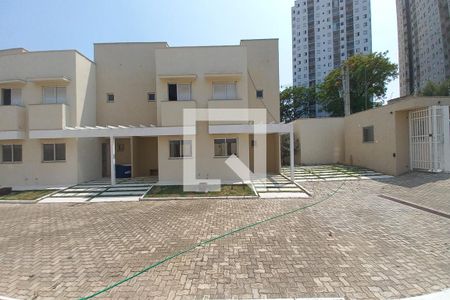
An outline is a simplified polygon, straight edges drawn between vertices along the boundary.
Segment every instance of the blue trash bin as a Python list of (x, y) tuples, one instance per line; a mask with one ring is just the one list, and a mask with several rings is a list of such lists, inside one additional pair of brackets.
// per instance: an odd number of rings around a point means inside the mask
[(131, 165), (129, 164), (116, 164), (115, 168), (116, 170), (116, 178), (130, 178), (131, 176)]

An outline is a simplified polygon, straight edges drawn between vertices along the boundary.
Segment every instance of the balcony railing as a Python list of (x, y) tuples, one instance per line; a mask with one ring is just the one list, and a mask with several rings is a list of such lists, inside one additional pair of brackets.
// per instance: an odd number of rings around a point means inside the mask
[(29, 130), (50, 130), (63, 129), (67, 124), (66, 118), (68, 107), (64, 104), (38, 104), (34, 105), (28, 105), (28, 114)]
[(25, 131), (25, 108), (20, 106), (8, 105), (0, 105), (0, 131)]
[(160, 101), (160, 107), (161, 111), (159, 116), (158, 125), (161, 126), (183, 126), (183, 109), (197, 108), (197, 104), (195, 100), (190, 100), (188, 101)]
[[(218, 100), (212, 99), (208, 101), (208, 108), (211, 109), (247, 109), (249, 108), (248, 101), (247, 99), (234, 99)], [(210, 121), (209, 123), (210, 125), (241, 124), (248, 123), (245, 121)]]

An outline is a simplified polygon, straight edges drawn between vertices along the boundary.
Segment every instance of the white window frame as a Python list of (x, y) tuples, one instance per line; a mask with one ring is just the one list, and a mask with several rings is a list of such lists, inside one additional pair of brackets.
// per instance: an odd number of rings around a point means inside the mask
[[(169, 94), (167, 94), (167, 99), (170, 101), (192, 101), (192, 84), (190, 83), (183, 83), (169, 82), (167, 86), (167, 87), (170, 85), (176, 85), (177, 93), (176, 98), (178, 99), (174, 100), (169, 100)], [(181, 86), (188, 87), (189, 93), (187, 96), (188, 97), (183, 97), (183, 99), (180, 99), (181, 92), (180, 94), (180, 92)]]
[[(236, 81), (234, 82), (213, 82), (212, 87), (213, 85), (213, 94), (212, 99), (215, 100), (234, 100), (238, 99), (237, 90), (237, 83)], [(217, 95), (216, 90), (219, 86), (221, 86), (225, 88), (225, 96), (223, 97)]]
[[(1, 89), (0, 98), (1, 98), (0, 105), (5, 106), (21, 106), (22, 104), (22, 89), (20, 88), (3, 88)], [(4, 104), (3, 94), (3, 90), (10, 90), (11, 92), (11, 103), (7, 105)]]
[[(65, 143), (49, 143), (47, 144), (42, 144), (42, 162), (46, 163), (59, 162), (66, 162), (67, 156), (67, 147)], [(51, 160), (45, 160), (45, 151), (44, 149), (46, 145), (50, 145), (53, 146), (53, 159)], [(56, 156), (56, 146), (58, 145), (64, 145), (64, 159), (57, 159)]]
[[(42, 103), (45, 104), (66, 104), (67, 100), (67, 89), (66, 87), (56, 86), (46, 86), (42, 88)], [(45, 94), (46, 89), (51, 89), (54, 91), (55, 99), (51, 101), (49, 101), (46, 97), (46, 92)], [(58, 96), (58, 90), (62, 91), (60, 90), (64, 89), (64, 98)], [(59, 94), (62, 95), (62, 93)]]
[[(239, 139), (236, 137), (228, 137), (226, 138), (214, 138), (213, 142), (213, 146), (214, 158), (225, 158), (230, 157), (230, 156), (235, 153), (228, 153), (228, 140), (235, 140), (236, 142), (236, 151), (235, 155), (238, 156), (239, 156)], [(216, 143), (216, 140), (224, 140), (226, 149), (225, 147), (226, 154), (224, 155), (216, 155), (215, 147)]]
[[(22, 163), (23, 161), (23, 145), (21, 144), (2, 144), (1, 147), (1, 163), (4, 164), (13, 164)], [(11, 161), (5, 161), (4, 159), (3, 152), (3, 148), (5, 147), (10, 147), (11, 155)], [(21, 159), (17, 161), (14, 155), (14, 147), (18, 147), (16, 146), (20, 146), (20, 150), (21, 154), (20, 157)]]
[[(192, 140), (170, 140), (169, 143), (169, 159), (175, 159), (192, 158)], [(179, 144), (180, 149), (179, 150), (180, 156), (171, 156), (171, 144), (176, 142), (180, 143)], [(188, 156), (184, 154), (185, 150), (184, 146), (188, 146), (189, 152), (190, 152)]]
[[(191, 84), (189, 83), (178, 83), (176, 84), (177, 88), (177, 101), (191, 101), (192, 99), (192, 95)], [(189, 91), (188, 94), (189, 95), (183, 95), (185, 96), (184, 99), (180, 99), (180, 95), (181, 95), (180, 91), (180, 87), (187, 87)]]

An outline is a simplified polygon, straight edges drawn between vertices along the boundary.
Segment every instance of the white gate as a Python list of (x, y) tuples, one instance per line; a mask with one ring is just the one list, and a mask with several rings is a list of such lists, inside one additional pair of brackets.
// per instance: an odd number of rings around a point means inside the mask
[(410, 132), (410, 168), (434, 172), (450, 171), (450, 148), (449, 141), (450, 137), (449, 128), (449, 106), (432, 106), (425, 108), (409, 112)]

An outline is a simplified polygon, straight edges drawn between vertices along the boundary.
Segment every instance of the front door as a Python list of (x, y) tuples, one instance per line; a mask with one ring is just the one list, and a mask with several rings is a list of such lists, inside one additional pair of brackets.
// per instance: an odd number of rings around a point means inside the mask
[(109, 177), (111, 176), (110, 169), (110, 147), (109, 143), (102, 143), (102, 177)]

